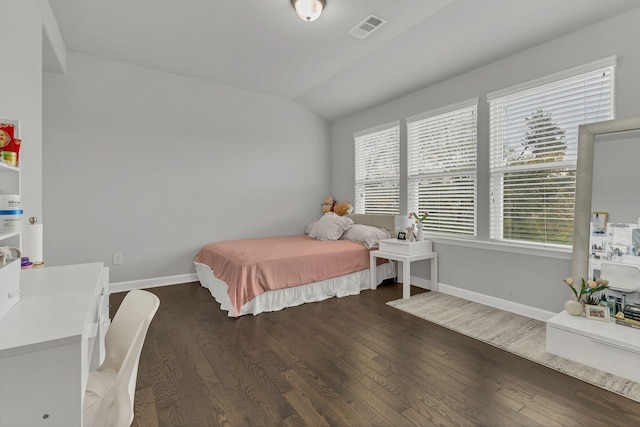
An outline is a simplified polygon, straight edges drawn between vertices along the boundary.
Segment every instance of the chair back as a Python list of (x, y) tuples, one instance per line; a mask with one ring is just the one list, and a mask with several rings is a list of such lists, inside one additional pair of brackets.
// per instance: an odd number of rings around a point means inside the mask
[(601, 272), (600, 277), (609, 280), (609, 287), (614, 290), (626, 292), (635, 292), (640, 290), (640, 266), (632, 264), (624, 264), (601, 262)]
[(104, 362), (98, 370), (111, 369), (117, 372), (113, 393), (114, 403), (114, 426), (129, 426), (133, 420), (134, 414), (134, 405), (135, 389), (140, 355), (149, 326), (160, 304), (159, 297), (149, 292), (141, 290), (132, 290), (126, 295), (113, 320), (105, 338), (106, 353)]

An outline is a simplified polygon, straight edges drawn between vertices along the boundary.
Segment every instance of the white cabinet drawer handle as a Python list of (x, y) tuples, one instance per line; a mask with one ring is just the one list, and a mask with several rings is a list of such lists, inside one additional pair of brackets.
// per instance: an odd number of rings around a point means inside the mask
[(19, 287), (17, 290), (8, 293), (8, 298), (12, 298), (17, 296), (19, 295), (21, 291)]
[(631, 349), (626, 347), (612, 343), (597, 339), (593, 338), (589, 338), (591, 339), (591, 341), (604, 345), (609, 346), (623, 350), (629, 352), (633, 352), (635, 351)]

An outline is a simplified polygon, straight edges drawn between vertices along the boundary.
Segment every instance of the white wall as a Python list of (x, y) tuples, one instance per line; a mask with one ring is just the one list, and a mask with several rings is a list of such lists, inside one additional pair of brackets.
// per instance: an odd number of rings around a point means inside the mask
[(1, 59), (0, 74), (0, 119), (20, 120), (20, 127), (22, 143), (20, 154), (22, 203), (25, 217), (33, 216), (42, 217), (42, 176), (41, 172), (42, 116), (42, 6), (39, 0), (1, 0), (0, 5), (0, 55)]
[[(640, 51), (637, 44), (640, 39), (640, 8), (629, 12), (451, 79), (338, 121), (332, 124), (331, 177), (331, 193), (340, 200), (354, 200), (354, 166), (353, 133), (367, 128), (397, 120), (475, 97), (480, 97), (478, 116), (478, 241), (487, 241), (489, 237), (489, 113), (486, 98), (487, 93), (612, 55), (618, 55), (619, 62), (616, 71), (616, 118), (640, 114)], [(494, 245), (486, 244), (481, 248), (472, 248), (450, 243), (436, 243), (435, 248), (439, 253), (439, 274), (441, 283), (551, 311), (559, 311), (570, 294), (561, 280), (570, 275), (569, 254), (551, 254), (542, 257), (499, 250)], [(406, 201), (406, 184), (401, 181), (401, 202)], [(428, 279), (424, 268), (413, 273)]]
[(202, 245), (219, 240), (301, 233), (306, 221), (319, 215), (322, 200), (329, 190), (329, 126), (325, 121), (290, 101), (243, 90), (75, 53), (68, 52), (66, 75), (45, 73), (43, 102), (44, 164), (45, 257), (48, 265), (101, 261), (110, 266), (112, 253), (123, 252), (124, 265), (111, 266), (111, 282), (117, 282), (185, 274), (193, 271), (193, 257)]

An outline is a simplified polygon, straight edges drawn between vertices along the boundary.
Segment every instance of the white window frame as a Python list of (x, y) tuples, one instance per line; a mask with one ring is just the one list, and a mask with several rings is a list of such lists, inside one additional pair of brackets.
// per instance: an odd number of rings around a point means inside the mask
[[(354, 148), (355, 152), (354, 159), (355, 185), (354, 213), (363, 214), (384, 214), (395, 215), (399, 214), (400, 204), (400, 122), (397, 121), (354, 133)], [(366, 200), (365, 187), (380, 185), (384, 188), (381, 193), (382, 197), (389, 197), (388, 203), (366, 208)], [(373, 162), (369, 165), (365, 165), (366, 161)]]
[[(606, 58), (546, 76), (535, 80), (487, 94), (487, 100), (490, 106), (490, 174), (491, 186), (490, 237), (491, 241), (507, 244), (513, 244), (531, 247), (555, 249), (566, 249), (571, 247), (571, 241), (564, 244), (549, 241), (545, 242), (525, 240), (505, 239), (503, 234), (504, 228), (504, 209), (502, 197), (504, 190), (502, 177), (508, 172), (525, 171), (533, 172), (548, 169), (564, 169), (575, 174), (577, 157), (577, 128), (580, 124), (611, 119), (615, 117), (614, 105), (616, 56)], [(547, 91), (557, 91), (562, 85), (571, 80), (578, 80), (583, 77), (599, 73), (604, 71), (610, 71), (608, 96), (610, 103), (604, 112), (595, 117), (589, 116), (578, 119), (566, 120), (572, 124), (564, 130), (569, 130), (565, 135), (566, 152), (562, 161), (533, 164), (526, 164), (506, 166), (503, 162), (503, 158), (500, 154), (507, 138), (503, 137), (504, 127), (501, 120), (505, 120), (504, 111), (505, 105), (516, 99)], [(560, 122), (557, 118), (562, 116), (563, 111), (548, 105), (550, 101), (546, 99), (537, 107), (544, 112), (551, 113), (554, 121)], [(569, 215), (573, 219), (573, 210)], [(575, 176), (573, 182), (575, 193)]]
[[(477, 128), (478, 98), (474, 98), (407, 118), (407, 171), (408, 193), (408, 213), (415, 212), (421, 214), (428, 210), (429, 216), (424, 225), (424, 230), (429, 233), (469, 238), (477, 236)], [(420, 206), (419, 184), (431, 180), (435, 183), (432, 187), (427, 184), (426, 189), (431, 188), (433, 196), (426, 196), (427, 200)], [(451, 207), (451, 201), (458, 202), (459, 208)], [(454, 187), (449, 181), (453, 179)]]

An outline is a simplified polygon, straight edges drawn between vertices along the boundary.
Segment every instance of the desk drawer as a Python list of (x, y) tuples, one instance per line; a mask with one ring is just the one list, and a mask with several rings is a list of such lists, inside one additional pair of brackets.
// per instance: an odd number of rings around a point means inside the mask
[(433, 252), (432, 247), (432, 241), (425, 241), (411, 242), (395, 239), (384, 239), (379, 242), (379, 247), (380, 251), (406, 255), (413, 255)]
[(640, 382), (640, 353), (623, 347), (623, 342), (620, 346), (598, 339), (567, 331), (547, 324), (546, 333), (546, 344), (547, 352), (605, 371), (636, 382)]
[(0, 268), (0, 318), (6, 314), (20, 299), (20, 272), (21, 266), (20, 259), (15, 259)]

